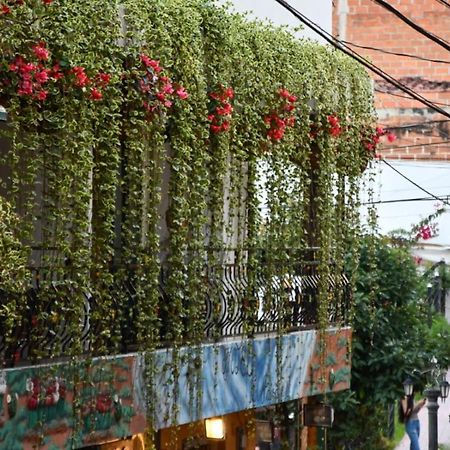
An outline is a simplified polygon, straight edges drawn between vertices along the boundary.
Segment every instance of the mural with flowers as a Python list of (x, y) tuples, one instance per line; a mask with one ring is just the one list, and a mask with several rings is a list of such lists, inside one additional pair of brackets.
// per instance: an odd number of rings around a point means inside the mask
[[(5, 267), (22, 267), (18, 260), (33, 268), (32, 286), (38, 291), (39, 301), (25, 291), (30, 287), (24, 276), (10, 281), (22, 296), (0, 296), (2, 333), (0, 352), (5, 365), (18, 364), (25, 353), (14, 348), (18, 330), (25, 330), (32, 344), (26, 357), (33, 362), (52, 357), (116, 353), (130, 342), (140, 350), (151, 350), (161, 345), (199, 345), (205, 337), (205, 294), (217, 300), (210, 321), (220, 322), (220, 291), (210, 287), (205, 269), (227, 263), (246, 266), (245, 300), (240, 306), (244, 330), (250, 338), (255, 333), (257, 269), (273, 280), (285, 279), (307, 257), (311, 246), (317, 249), (319, 327), (327, 327), (329, 303), (342, 301), (329, 287), (330, 275), (342, 276), (346, 257), (357, 260), (359, 233), (359, 178), (374, 156), (374, 148), (384, 133), (376, 131), (371, 86), (366, 71), (338, 52), (311, 42), (299, 42), (288, 30), (250, 21), (211, 0), (126, 0), (120, 3), (83, 0), (0, 0), (0, 103), (8, 112), (8, 122), (0, 131), (6, 143), (0, 147), (1, 196), (7, 198), (11, 232), (25, 258), (21, 260), (13, 250), (5, 252)], [(62, 402), (61, 381), (45, 387), (32, 379), (29, 401), (31, 408), (55, 408), (40, 402)], [(280, 282), (267, 289), (267, 303), (283, 318), (291, 306)], [(61, 336), (60, 322), (64, 321), (64, 335), (52, 345), (42, 345), (42, 336)], [(98, 398), (99, 408), (111, 408), (115, 397)], [(177, 356), (173, 356), (173, 379), (177, 378)], [(281, 321), (276, 332), (284, 334), (286, 325)], [(163, 273), (164, 296), (159, 287)]]

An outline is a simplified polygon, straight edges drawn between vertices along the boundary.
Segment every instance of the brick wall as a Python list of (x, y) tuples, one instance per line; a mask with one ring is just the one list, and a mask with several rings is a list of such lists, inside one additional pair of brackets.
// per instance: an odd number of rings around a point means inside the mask
[[(407, 95), (385, 82), (373, 73), (374, 85), (376, 91), (376, 105), (380, 125), (399, 127), (392, 130), (399, 138), (380, 152), (387, 158), (394, 159), (450, 160), (450, 142), (431, 146), (427, 144), (445, 141), (450, 141), (450, 123), (445, 116), (435, 113), (417, 101), (403, 98), (396, 95)], [(334, 0), (333, 17), (333, 33), (340, 39), (360, 45), (378, 48), (393, 52), (412, 54), (430, 59), (450, 61), (450, 52), (414, 30), (390, 12), (370, 0)], [(450, 111), (450, 64), (426, 61), (382, 53), (377, 51), (353, 47), (358, 53), (367, 57), (376, 65), (418, 93)], [(389, 0), (389, 3), (419, 25), (445, 40), (450, 42), (450, 9), (435, 0)], [(412, 124), (423, 124), (413, 127), (406, 127)], [(390, 93), (379, 93), (386, 90)]]

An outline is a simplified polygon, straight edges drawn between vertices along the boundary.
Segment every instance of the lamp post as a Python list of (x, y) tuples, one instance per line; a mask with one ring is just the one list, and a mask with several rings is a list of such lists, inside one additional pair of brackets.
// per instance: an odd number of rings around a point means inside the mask
[[(438, 450), (438, 429), (437, 412), (439, 408), (438, 399), (440, 396), (444, 402), (447, 397), (449, 396), (450, 385), (445, 378), (446, 372), (440, 370), (436, 359), (433, 357), (431, 361), (432, 367), (428, 370), (421, 373), (430, 372), (430, 387), (424, 390), (424, 395), (427, 400), (428, 416), (428, 435), (429, 439), (428, 446), (428, 450)], [(413, 381), (408, 377), (403, 383), (404, 391), (406, 396), (411, 396), (413, 391)]]

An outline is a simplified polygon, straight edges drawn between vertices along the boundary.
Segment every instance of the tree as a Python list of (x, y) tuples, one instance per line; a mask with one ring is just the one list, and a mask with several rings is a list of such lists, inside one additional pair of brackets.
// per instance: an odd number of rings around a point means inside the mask
[(336, 414), (335, 425), (330, 434), (333, 448), (360, 449), (384, 449), (386, 446), (382, 431), (386, 424), (386, 406), (402, 396), (402, 383), (407, 373), (411, 373), (413, 369), (421, 369), (429, 359), (423, 341), (428, 334), (424, 296), (424, 285), (407, 247), (396, 248), (392, 246), (387, 238), (370, 236), (363, 239), (354, 300), (352, 375), (351, 389), (338, 394), (333, 398)]

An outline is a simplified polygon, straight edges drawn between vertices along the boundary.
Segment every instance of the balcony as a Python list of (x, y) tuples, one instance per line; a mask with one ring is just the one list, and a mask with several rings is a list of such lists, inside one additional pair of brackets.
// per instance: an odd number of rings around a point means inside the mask
[[(260, 257), (252, 268), (248, 263), (225, 263), (203, 267), (201, 276), (205, 283), (204, 322), (204, 343), (218, 341), (226, 338), (255, 336), (279, 332), (285, 333), (313, 328), (317, 325), (317, 303), (319, 278), (316, 274), (317, 261), (303, 261), (269, 268), (264, 258)], [(26, 295), (26, 308), (21, 312), (21, 321), (14, 326), (13, 336), (7, 342), (0, 336), (0, 355), (4, 355), (7, 366), (16, 366), (33, 361), (67, 357), (73, 341), (73, 320), (78, 321), (77, 342), (81, 341), (81, 353), (92, 354), (92, 337), (101, 332), (96, 325), (93, 316), (101, 300), (89, 291), (82, 293), (84, 307), (80, 318), (65, 312), (76, 291), (70, 279), (60, 279), (53, 273), (42, 269), (31, 269), (31, 283)], [(107, 354), (128, 353), (138, 350), (135, 324), (138, 319), (137, 302), (138, 293), (133, 280), (135, 268), (129, 270), (128, 280), (113, 283), (110, 293), (113, 308), (117, 317), (118, 339), (112, 339), (105, 350)], [(346, 324), (350, 292), (349, 283), (345, 275), (338, 277), (329, 276), (329, 288), (336, 300), (329, 303), (328, 318), (330, 324)], [(171, 300), (167, 284), (170, 271), (169, 267), (163, 266), (159, 278), (160, 305), (169, 304)], [(161, 340), (159, 347), (169, 347), (172, 343), (164, 341), (163, 336), (169, 320), (164, 313), (164, 308), (160, 308)], [(0, 304), (5, 305), (17, 299), (17, 295), (0, 290)], [(45, 335), (37, 336), (34, 331), (38, 315), (41, 329), (46, 329)], [(0, 325), (0, 335), (4, 337), (5, 317)], [(236, 259), (234, 251), (228, 259)]]

